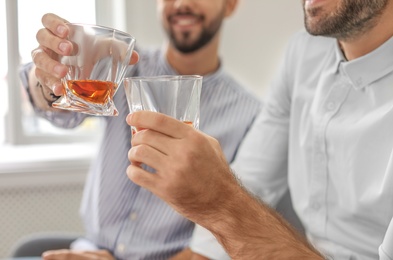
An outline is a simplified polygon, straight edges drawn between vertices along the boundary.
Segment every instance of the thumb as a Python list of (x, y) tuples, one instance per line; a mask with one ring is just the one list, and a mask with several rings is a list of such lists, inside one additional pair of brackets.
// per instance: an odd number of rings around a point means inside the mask
[(128, 64), (132, 65), (136, 64), (139, 60), (139, 54), (135, 51), (134, 50), (131, 56), (130, 61), (130, 63)]

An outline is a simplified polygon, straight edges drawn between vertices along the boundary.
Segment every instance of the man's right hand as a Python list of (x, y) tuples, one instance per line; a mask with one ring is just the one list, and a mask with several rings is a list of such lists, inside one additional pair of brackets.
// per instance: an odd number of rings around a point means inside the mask
[[(42, 23), (44, 27), (37, 32), (36, 36), (39, 46), (31, 52), (33, 62), (35, 63), (34, 73), (38, 81), (42, 84), (43, 88), (50, 88), (43, 91), (49, 91), (58, 96), (63, 95), (63, 87), (60, 80), (65, 76), (68, 70), (67, 66), (60, 63), (59, 60), (59, 55), (66, 56), (71, 54), (73, 47), (71, 42), (66, 39), (68, 35), (69, 30), (66, 24), (68, 21), (54, 14), (49, 13), (44, 15), (42, 18)], [(130, 60), (130, 64), (136, 64), (139, 58), (138, 54), (134, 51)]]

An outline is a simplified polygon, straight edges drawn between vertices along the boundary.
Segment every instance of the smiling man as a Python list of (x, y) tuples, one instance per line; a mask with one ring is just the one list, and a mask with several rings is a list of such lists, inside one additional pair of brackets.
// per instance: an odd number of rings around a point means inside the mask
[[(120, 116), (104, 118), (106, 125), (104, 137), (98, 156), (92, 166), (86, 182), (81, 209), (82, 216), (86, 230), (86, 237), (78, 240), (73, 244), (73, 249), (92, 250), (88, 252), (68, 251), (52, 251), (44, 253), (44, 259), (87, 259), (148, 259), (155, 260), (172, 258), (177, 259), (194, 259), (221, 258), (227, 255), (215, 240), (206, 239), (197, 234), (193, 236), (194, 224), (177, 213), (163, 201), (150, 192), (127, 179), (126, 170), (128, 165), (127, 152), (130, 148), (131, 132), (125, 121), (128, 109), (124, 90), (121, 86), (114, 98)], [(198, 74), (204, 76), (201, 96), (200, 129), (219, 140), (228, 162), (232, 161), (242, 140), (261, 108), (261, 102), (226, 73), (218, 55), (218, 51), (222, 22), (234, 12), (237, 6), (237, 0), (157, 0), (157, 11), (167, 37), (161, 49), (144, 49), (137, 47), (140, 58), (138, 63), (130, 68), (126, 76), (149, 76), (179, 74)], [(88, 115), (54, 110), (48, 105), (49, 99), (62, 93), (62, 86), (59, 79), (64, 76), (67, 68), (56, 61), (57, 54), (70, 54), (72, 46), (65, 38), (68, 31), (63, 19), (52, 14), (46, 14), (42, 20), (44, 28), (36, 34), (40, 46), (32, 52), (34, 64), (26, 65), (26, 75), (30, 70), (29, 89), (36, 112), (58, 126), (69, 128), (78, 126)], [(192, 238), (196, 245), (192, 250), (188, 249)]]
[[(231, 167), (225, 161), (216, 140), (161, 114), (145, 112), (131, 114), (127, 119), (130, 125), (146, 129), (135, 135), (129, 155), (130, 165), (127, 172), (130, 179), (156, 194), (185, 216), (212, 231), (233, 259), (323, 259), (346, 260), (393, 260), (393, 29), (393, 0), (302, 0), (306, 30), (295, 35), (289, 45), (278, 73), (265, 100), (264, 108), (244, 140)], [(295, 211), (304, 225), (307, 241), (291, 228), (269, 205), (274, 205), (286, 188), (290, 190)], [(156, 169), (157, 174), (153, 175), (136, 166), (140, 163), (144, 163)], [(262, 198), (263, 202), (258, 201), (239, 184), (237, 176), (250, 191)], [(165, 165), (156, 163), (162, 161), (169, 162)]]

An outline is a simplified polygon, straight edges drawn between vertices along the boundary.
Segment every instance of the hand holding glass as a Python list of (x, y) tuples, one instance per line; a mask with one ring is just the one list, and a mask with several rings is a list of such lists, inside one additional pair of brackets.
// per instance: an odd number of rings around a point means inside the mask
[(69, 67), (68, 73), (62, 80), (64, 88), (64, 95), (52, 105), (53, 107), (95, 115), (116, 116), (118, 112), (113, 101), (113, 98), (124, 76), (130, 61), (134, 46), (135, 40), (131, 35), (111, 28), (93, 25), (79, 24), (67, 24), (69, 31), (68, 40), (72, 42), (73, 46), (73, 53), (69, 56), (61, 56), (59, 61)]
[[(152, 111), (162, 113), (173, 117), (187, 124), (191, 125), (197, 129), (199, 128), (200, 108), (200, 99), (202, 84), (202, 76), (194, 75), (185, 75), (181, 76), (168, 76), (146, 77), (132, 77), (124, 79), (124, 83), (125, 91), (129, 107), (131, 113), (142, 110)], [(132, 127), (131, 126), (133, 134), (137, 131)]]

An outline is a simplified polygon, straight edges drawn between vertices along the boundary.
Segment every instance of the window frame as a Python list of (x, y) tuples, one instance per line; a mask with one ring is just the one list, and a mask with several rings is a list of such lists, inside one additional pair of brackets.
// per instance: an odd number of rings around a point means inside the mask
[(18, 69), (20, 65), (19, 59), (15, 59), (14, 57), (19, 57), (19, 39), (18, 16), (18, 1), (6, 0), (6, 14), (7, 46), (8, 56), (7, 54), (8, 70), (7, 84), (8, 90), (8, 110), (6, 114), (5, 125), (5, 142), (12, 144), (21, 144), (26, 142), (23, 131), (21, 107), (19, 103), (15, 102), (15, 97), (19, 97), (21, 93), (19, 86), (20, 85)]
[[(24, 128), (23, 121), (23, 111), (19, 100), (24, 90), (21, 87), (20, 74), (19, 69), (21, 65), (20, 60), (14, 57), (19, 57), (20, 53), (19, 44), (19, 35), (18, 6), (19, 0), (5, 0), (6, 8), (6, 22), (7, 44), (7, 57), (8, 71), (7, 75), (8, 105), (5, 117), (4, 144), (15, 145), (44, 144), (51, 143), (90, 142), (96, 141), (100, 134), (84, 133), (64, 133), (60, 134), (36, 133), (27, 133)], [(116, 28), (125, 30), (126, 18), (125, 19), (126, 9), (126, 0), (116, 0), (112, 1), (104, 0), (95, 0), (95, 7), (96, 23), (101, 25), (112, 26)]]

